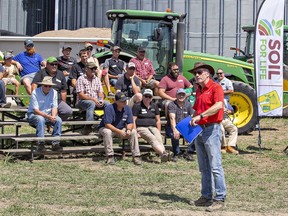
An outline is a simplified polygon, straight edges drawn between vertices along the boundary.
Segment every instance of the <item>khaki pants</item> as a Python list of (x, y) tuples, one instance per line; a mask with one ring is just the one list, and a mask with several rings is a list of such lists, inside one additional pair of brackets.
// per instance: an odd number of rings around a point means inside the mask
[(162, 139), (162, 136), (159, 130), (155, 127), (150, 126), (148, 127), (138, 127), (137, 130), (138, 134), (145, 140), (153, 147), (153, 149), (157, 147), (157, 146), (161, 146), (163, 149), (164, 147)]
[[(238, 129), (228, 117), (227, 119), (225, 119), (221, 122), (222, 136), (222, 146), (231, 146), (235, 147), (237, 142), (238, 134)], [(228, 140), (225, 136), (225, 131), (227, 131), (228, 135)]]
[[(103, 138), (103, 142), (105, 150), (105, 152), (107, 156), (111, 156), (114, 155), (113, 144), (113, 137), (115, 137), (116, 136), (120, 138), (122, 137), (117, 136), (117, 134), (111, 131), (111, 130), (104, 127), (103, 127), (99, 129), (99, 132)], [(135, 129), (134, 128), (131, 132), (131, 136), (129, 138), (130, 147), (132, 154), (133, 157), (140, 156), (140, 152), (137, 133)], [(122, 129), (122, 130), (126, 131), (126, 128)]]

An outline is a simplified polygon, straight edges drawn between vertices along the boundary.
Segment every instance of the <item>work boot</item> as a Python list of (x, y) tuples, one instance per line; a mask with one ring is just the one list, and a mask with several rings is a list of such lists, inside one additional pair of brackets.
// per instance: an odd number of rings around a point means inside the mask
[(54, 143), (56, 144), (52, 143), (52, 147), (51, 150), (54, 151), (63, 151), (63, 147), (61, 145), (60, 147), (60, 143)]
[(183, 154), (183, 158), (187, 160), (188, 161), (194, 161), (192, 154), (188, 152), (186, 152)]
[(175, 156), (174, 154), (171, 160), (173, 162), (177, 162), (179, 159), (179, 155), (177, 153)]
[(191, 200), (189, 203), (190, 205), (197, 206), (207, 206), (205, 207), (212, 205), (213, 201), (212, 199), (208, 199), (203, 196), (200, 197), (200, 198), (195, 201)]
[(106, 162), (107, 165), (115, 165), (115, 162), (114, 155), (110, 155), (112, 156), (108, 156), (108, 158)]
[(225, 154), (226, 152), (227, 154), (227, 146), (222, 146), (221, 149), (221, 153)]
[(168, 153), (164, 152), (163, 153), (160, 158), (161, 159), (161, 163), (163, 163), (167, 162), (169, 158)]
[(227, 146), (226, 151), (228, 153), (234, 154), (237, 155), (239, 154), (239, 151), (235, 150), (232, 146)]
[(140, 156), (135, 156), (134, 158), (133, 156), (133, 161), (135, 165), (141, 165), (142, 163)]
[(44, 143), (39, 143), (37, 147), (37, 151), (40, 152), (45, 152), (46, 150)]
[(208, 212), (212, 212), (222, 210), (225, 208), (225, 202), (223, 201), (217, 200), (213, 200), (212, 206), (211, 204), (208, 208), (207, 206), (206, 211)]

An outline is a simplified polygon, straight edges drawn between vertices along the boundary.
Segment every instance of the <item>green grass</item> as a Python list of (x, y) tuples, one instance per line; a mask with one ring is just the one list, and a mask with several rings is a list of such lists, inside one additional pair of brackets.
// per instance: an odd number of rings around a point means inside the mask
[[(189, 200), (199, 198), (200, 192), (201, 180), (197, 162), (188, 162), (181, 160), (176, 163), (157, 164), (144, 162), (142, 166), (134, 166), (130, 157), (126, 160), (118, 160), (115, 166), (106, 166), (104, 160), (93, 162), (90, 158), (51, 160), (37, 160), (32, 163), (25, 161), (13, 161), (11, 157), (5, 157), (0, 164), (1, 171), (0, 180), (1, 184), (0, 197), (0, 215), (108, 215), (197, 215), (204, 215), (204, 209), (200, 207), (193, 207), (188, 204)], [(227, 200), (227, 206), (223, 213), (228, 213), (238, 215), (246, 215), (252, 212), (269, 215), (280, 214), (284, 215), (288, 210), (287, 179), (288, 175), (287, 162), (287, 156), (283, 151), (287, 144), (284, 125), (288, 123), (287, 119), (261, 119), (262, 133), (262, 142), (266, 150), (259, 151), (257, 144), (257, 131), (247, 136), (240, 136), (238, 142), (241, 154), (237, 156), (227, 154), (223, 155), (223, 163), (228, 191)]]

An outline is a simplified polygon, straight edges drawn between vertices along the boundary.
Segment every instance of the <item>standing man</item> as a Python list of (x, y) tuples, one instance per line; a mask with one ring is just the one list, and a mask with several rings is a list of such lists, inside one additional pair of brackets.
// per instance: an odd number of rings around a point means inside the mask
[(222, 133), (220, 124), (223, 118), (224, 110), (224, 95), (222, 87), (217, 83), (212, 80), (214, 73), (214, 69), (209, 65), (201, 63), (188, 72), (194, 73), (193, 74), (199, 87), (196, 91), (196, 101), (193, 108), (194, 108), (195, 112), (190, 124), (194, 126), (198, 124), (204, 129), (195, 140), (196, 149), (199, 167), (201, 174), (202, 189), (201, 190), (201, 197), (197, 200), (189, 203), (196, 206), (208, 206), (206, 210), (210, 212), (223, 209), (225, 207), (226, 187), (223, 166), (222, 168), (221, 147)]
[(115, 96), (115, 102), (105, 107), (104, 117), (100, 124), (99, 132), (103, 137), (103, 142), (105, 149), (106, 156), (108, 157), (107, 164), (114, 165), (115, 163), (113, 147), (113, 137), (116, 136), (123, 139), (129, 139), (130, 146), (133, 158), (134, 165), (141, 165), (140, 151), (139, 147), (137, 131), (134, 129), (134, 125), (132, 111), (130, 107), (126, 103), (127, 98), (126, 98), (125, 94), (121, 92), (117, 92)]
[(136, 76), (141, 82), (141, 87), (145, 88), (154, 89), (155, 89), (154, 92), (155, 95), (158, 95), (158, 87), (159, 83), (158, 81), (154, 79), (155, 73), (153, 66), (152, 61), (145, 57), (146, 51), (147, 50), (143, 47), (138, 47), (138, 48), (136, 56), (129, 61), (134, 63), (136, 67)]
[[(99, 108), (104, 107), (110, 103), (108, 101), (104, 101), (104, 96), (101, 82), (100, 81), (96, 75), (97, 67), (95, 63), (93, 62), (88, 62), (85, 68), (85, 74), (79, 77), (76, 83), (77, 102), (76, 106), (82, 110), (86, 110), (86, 121), (93, 121), (94, 119), (94, 112), (95, 108)], [(91, 125), (86, 125), (83, 130), (82, 133), (84, 135), (88, 135), (92, 130)]]
[(168, 104), (168, 114), (167, 123), (165, 127), (166, 133), (166, 134), (170, 139), (171, 137), (173, 156), (172, 161), (177, 162), (179, 158), (180, 151), (179, 142), (180, 137), (180, 133), (176, 128), (177, 123), (178, 123), (183, 119), (190, 115), (191, 116), (194, 112), (191, 105), (186, 99), (186, 94), (184, 89), (183, 88), (179, 88), (176, 93), (176, 100)]
[(43, 59), (41, 55), (35, 52), (34, 44), (32, 40), (27, 38), (24, 42), (24, 46), (26, 50), (26, 51), (20, 53), (13, 57), (13, 60), (17, 62), (16, 64), (18, 69), (20, 70), (21, 80), (20, 80), (23, 84), (28, 94), (31, 95), (32, 89), (31, 84), (36, 73), (37, 72), (41, 70), (41, 66), (46, 68), (46, 63)]
[(72, 108), (66, 103), (67, 93), (67, 87), (68, 89), (67, 83), (65, 77), (63, 73), (57, 69), (58, 67), (58, 62), (56, 58), (55, 57), (51, 57), (47, 58), (47, 63), (46, 67), (37, 73), (36, 74), (32, 82), (32, 90), (36, 90), (38, 83), (42, 81), (46, 75), (52, 77), (52, 80), (54, 84), (52, 88), (56, 90), (58, 94), (58, 110), (59, 116), (63, 121), (68, 119), (68, 117), (72, 116)]
[(224, 72), (222, 68), (219, 68), (216, 73), (217, 77), (216, 83), (217, 81), (221, 86), (224, 92), (224, 102), (227, 108), (229, 102), (230, 96), (234, 91), (233, 85), (231, 81), (227, 78), (225, 76)]
[(139, 79), (135, 76), (135, 64), (132, 62), (128, 62), (126, 70), (128, 71), (123, 75), (125, 76), (121, 76), (116, 83), (115, 88), (117, 92), (123, 92), (128, 98), (128, 105), (132, 108), (134, 103), (137, 103), (141, 101), (142, 100), (142, 96), (140, 88), (140, 83)]
[[(52, 76), (45, 76), (42, 82), (37, 83), (42, 86), (38, 88), (33, 91), (30, 99), (30, 103), (27, 114), (29, 123), (36, 126), (36, 137), (44, 137), (45, 124), (51, 124), (53, 128), (52, 137), (60, 137), (62, 132), (62, 122), (61, 117), (57, 116), (58, 108), (57, 110), (58, 104), (58, 98), (57, 100), (58, 95), (57, 91), (50, 87), (55, 85), (52, 80)], [(52, 141), (52, 151), (58, 151), (62, 150), (59, 140), (56, 139)], [(44, 141), (38, 141), (37, 151), (45, 151), (46, 149), (44, 145)]]
[(119, 77), (122, 76), (125, 71), (126, 67), (126, 63), (120, 59), (119, 60), (120, 51), (121, 53), (121, 48), (117, 46), (115, 46), (111, 49), (112, 51), (112, 57), (108, 59), (106, 59), (104, 64), (103, 67), (103, 68), (108, 69), (108, 73), (109, 81), (112, 86), (116, 86), (115, 85)]
[(2, 80), (3, 78), (4, 69), (2, 65), (0, 63), (0, 107), (3, 108), (9, 108), (11, 107), (11, 103), (7, 103), (6, 100), (6, 91), (5, 82)]
[(169, 103), (176, 100), (176, 93), (179, 88), (184, 88), (182, 89), (188, 88), (192, 88), (193, 86), (185, 77), (179, 74), (179, 69), (178, 65), (174, 62), (170, 62), (168, 66), (168, 74), (162, 78), (159, 84), (159, 95), (163, 100), (163, 105), (165, 112), (165, 116), (167, 116), (167, 108)]

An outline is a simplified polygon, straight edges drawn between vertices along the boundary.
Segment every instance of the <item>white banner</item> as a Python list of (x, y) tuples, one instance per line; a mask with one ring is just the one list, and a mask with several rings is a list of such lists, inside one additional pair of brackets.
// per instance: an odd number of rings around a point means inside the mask
[(284, 0), (265, 0), (262, 4), (258, 13), (257, 22), (255, 28), (255, 52), (254, 59), (257, 89), (258, 107), (258, 112), (259, 116), (282, 116), (283, 106), (283, 38), (284, 16)]

